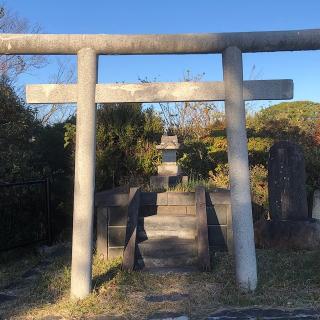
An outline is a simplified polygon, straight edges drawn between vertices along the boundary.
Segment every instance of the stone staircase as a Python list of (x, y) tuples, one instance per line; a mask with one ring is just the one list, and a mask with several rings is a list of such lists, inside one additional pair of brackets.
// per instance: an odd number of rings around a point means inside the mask
[(96, 194), (97, 218), (97, 253), (107, 259), (111, 259), (119, 257), (123, 258), (123, 269), (129, 271), (145, 269), (161, 268), (165, 272), (174, 269), (182, 269), (191, 268), (205, 271), (210, 270), (210, 251), (232, 250), (232, 222), (231, 215), (230, 194), (229, 190), (218, 190), (205, 193), (205, 188), (198, 186), (194, 192), (142, 192), (140, 188), (120, 189), (105, 191)]
[(196, 240), (197, 234), (197, 223), (195, 214), (188, 214), (184, 211), (171, 210), (163, 214), (146, 215), (139, 218), (137, 233), (136, 266), (137, 269), (152, 270), (162, 268), (185, 268), (196, 267), (198, 259), (197, 256), (197, 244)]

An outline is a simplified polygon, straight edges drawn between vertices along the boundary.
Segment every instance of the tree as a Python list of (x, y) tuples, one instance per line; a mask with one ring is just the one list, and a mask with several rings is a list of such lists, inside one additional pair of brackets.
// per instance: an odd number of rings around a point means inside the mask
[(14, 180), (19, 178), (22, 179), (33, 177), (36, 173), (33, 166), (34, 156), (33, 152), (35, 145), (37, 132), (40, 128), (40, 123), (36, 120), (36, 116), (35, 112), (25, 105), (23, 101), (17, 96), (13, 88), (5, 77), (0, 80), (0, 157), (1, 161), (0, 170), (0, 181), (4, 182)]
[[(4, 76), (11, 81), (16, 81), (17, 77), (21, 74), (34, 69), (38, 69), (42, 67), (46, 64), (46, 60), (44, 56), (38, 55), (0, 55), (0, 76)], [(41, 29), (39, 25), (35, 24), (31, 24), (27, 19), (23, 18), (15, 12), (11, 11), (3, 2), (0, 6), (0, 33), (39, 33)]]
[[(56, 123), (62, 123), (73, 117), (76, 109), (74, 105), (58, 104), (45, 104), (43, 105), (37, 105), (36, 109), (38, 118), (44, 126)], [(76, 79), (75, 66), (69, 59), (57, 59), (57, 65), (58, 69), (56, 73), (51, 76), (49, 82), (55, 84), (75, 83)]]
[[(210, 128), (218, 121), (224, 121), (224, 114), (219, 109), (217, 103), (207, 102), (177, 102), (173, 103), (159, 103), (160, 110), (160, 114), (164, 122), (165, 130), (170, 134), (178, 134), (182, 140), (186, 139), (188, 137), (195, 137), (199, 139), (208, 135), (208, 128)], [(199, 81), (203, 78), (204, 74), (196, 75), (192, 75), (188, 70), (181, 81)], [(146, 79), (139, 80), (143, 82), (151, 82)]]
[[(125, 103), (123, 104), (106, 104), (98, 106), (97, 115), (97, 123), (96, 180), (96, 189), (99, 190), (112, 187), (126, 183), (134, 182), (136, 184), (142, 184), (149, 179), (150, 175), (155, 173), (157, 165), (159, 162), (159, 154), (154, 146), (158, 143), (163, 132), (163, 127), (162, 118), (151, 109), (143, 109), (141, 104), (137, 103)], [(74, 123), (68, 123), (66, 127), (65, 143), (66, 147), (71, 147), (74, 151), (75, 127)]]

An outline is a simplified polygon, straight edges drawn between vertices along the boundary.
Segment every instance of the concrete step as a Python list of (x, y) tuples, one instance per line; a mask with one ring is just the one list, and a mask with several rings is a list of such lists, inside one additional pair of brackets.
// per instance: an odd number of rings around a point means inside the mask
[(177, 237), (183, 239), (195, 239), (197, 234), (196, 223), (196, 216), (172, 216), (154, 215), (139, 219), (138, 232), (138, 239), (142, 240), (145, 239), (161, 239), (166, 238)]
[(173, 237), (177, 237), (181, 239), (186, 239), (195, 240), (197, 235), (197, 231), (193, 228), (191, 229), (183, 228), (175, 230), (158, 229), (148, 228), (146, 230), (141, 227), (138, 227), (138, 240), (155, 239), (161, 239)]
[(179, 268), (194, 267), (197, 265), (197, 257), (186, 257), (174, 258), (170, 257), (172, 258), (161, 259), (157, 258), (147, 258), (139, 259), (137, 262), (137, 268), (140, 269), (146, 270), (146, 271), (155, 269), (166, 268), (175, 268), (175, 269)]
[(141, 206), (140, 209), (140, 215), (146, 217), (146, 216), (157, 215), (167, 215), (180, 216), (191, 215), (195, 215), (195, 205), (174, 205), (166, 206), (168, 205), (161, 206), (163, 205), (159, 205), (157, 206)]
[(177, 237), (169, 237), (171, 238), (155, 239), (149, 239), (145, 241), (138, 243), (138, 247), (137, 254), (145, 258), (155, 258), (162, 259), (175, 258), (179, 259), (185, 257), (193, 257), (197, 255), (197, 250), (196, 241), (187, 239), (181, 239)]
[(183, 228), (196, 229), (196, 217), (194, 216), (173, 216), (157, 215), (154, 215), (146, 217), (143, 218), (139, 218), (139, 226), (143, 226), (145, 230), (157, 229), (170, 230), (177, 230)]
[(199, 267), (195, 265), (191, 265), (191, 266), (170, 267), (150, 267), (146, 268), (146, 267), (143, 269), (144, 271), (152, 274), (184, 274), (195, 273), (199, 272)]

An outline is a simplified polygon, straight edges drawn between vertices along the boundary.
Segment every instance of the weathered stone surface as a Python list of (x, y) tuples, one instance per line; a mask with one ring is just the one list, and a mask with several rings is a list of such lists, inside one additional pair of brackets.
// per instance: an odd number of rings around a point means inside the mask
[(1, 293), (0, 294), (0, 304), (5, 302), (14, 300), (18, 298), (17, 296), (7, 294)]
[(176, 163), (176, 161), (177, 151), (175, 150), (166, 150), (163, 152), (163, 156), (162, 161), (165, 163), (169, 162), (169, 163), (173, 162)]
[(172, 176), (177, 176), (182, 174), (181, 168), (174, 162), (165, 162), (167, 163), (162, 163), (162, 164), (158, 166), (158, 175), (167, 176), (165, 175)]
[(125, 226), (127, 225), (128, 213), (128, 206), (119, 206), (115, 207), (110, 207), (108, 208), (109, 212), (108, 222), (109, 226)]
[[(176, 185), (180, 183), (182, 179), (181, 176), (173, 175), (164, 175), (160, 176), (151, 176), (150, 179), (150, 185), (153, 189), (158, 190), (160, 190), (164, 188), (168, 188)], [(160, 166), (161, 167), (160, 165), (158, 168), (158, 170)]]
[(225, 226), (216, 226), (210, 225), (212, 226), (208, 226), (209, 246), (212, 247), (220, 247), (227, 248), (227, 227)]
[(171, 215), (154, 215), (139, 219), (139, 225), (144, 227), (147, 230), (164, 230), (162, 231), (170, 230), (179, 232), (179, 230), (184, 229), (196, 229), (196, 217), (191, 215), (186, 215), (182, 216), (173, 214)]
[(215, 33), (195, 34), (180, 34), (120, 35), (102, 34), (98, 35), (90, 34), (2, 34), (0, 40), (0, 54), (75, 54), (83, 48), (91, 48), (95, 50), (97, 54), (109, 54), (114, 55), (125, 54), (180, 54), (221, 53), (229, 47), (237, 47), (243, 52), (261, 52), (284, 51), (311, 50), (316, 50), (320, 49), (320, 29), (313, 29), (309, 30), (272, 31), (248, 32)]
[(111, 247), (117, 247), (124, 246), (125, 242), (126, 232), (126, 226), (116, 227), (109, 226), (108, 235), (108, 245)]
[(177, 151), (180, 147), (177, 136), (167, 136), (163, 135), (161, 139), (161, 144), (156, 146), (158, 150), (162, 150), (162, 163), (158, 166), (157, 170), (158, 172), (158, 176), (152, 176), (150, 179), (150, 185), (155, 189), (167, 188), (176, 185), (182, 181), (182, 173), (181, 168), (177, 165), (176, 160), (176, 155)]
[(105, 314), (103, 315), (99, 315), (87, 318), (89, 320), (127, 320), (127, 318), (125, 317), (120, 316), (112, 314)]
[(152, 205), (154, 206), (145, 206), (145, 205), (140, 207), (140, 215), (141, 217), (145, 217), (155, 215), (173, 215), (178, 216), (191, 215), (195, 215), (195, 210), (194, 206), (188, 205), (190, 206), (184, 206), (180, 205), (176, 206), (161, 206), (163, 205), (158, 206)]
[(268, 164), (268, 178), (269, 204), (271, 219), (276, 220), (303, 220), (308, 218), (308, 209), (305, 183), (306, 179), (305, 170), (305, 163), (303, 153), (300, 147), (292, 142), (285, 141), (281, 141), (276, 143), (270, 148)]
[(230, 183), (233, 228), (235, 267), (237, 283), (240, 289), (244, 291), (254, 291), (257, 285), (257, 272), (252, 213), (250, 185), (250, 176), (248, 158), (248, 152), (246, 128), (246, 117), (245, 106), (243, 98), (243, 72), (242, 51), (237, 47), (229, 47), (222, 53), (223, 70), (223, 74), (225, 85), (225, 109), (227, 128), (228, 156)]
[[(145, 102), (206, 101), (223, 101), (225, 98), (224, 82), (171, 82), (167, 83), (154, 83), (132, 84), (96, 84), (96, 96), (95, 98), (97, 103)], [(243, 90), (244, 100), (266, 100), (271, 96), (276, 100), (291, 99), (293, 95), (293, 84), (292, 80), (283, 79), (285, 80), (265, 80), (253, 81), (255, 80), (244, 81), (244, 86)], [(27, 85), (26, 90), (27, 103), (77, 103), (77, 84), (47, 84), (45, 85)]]
[(255, 223), (255, 238), (256, 246), (263, 248), (297, 249), (310, 250), (320, 248), (320, 221), (316, 220), (294, 221), (289, 220), (285, 221), (281, 220), (269, 221), (262, 219)]
[(112, 259), (120, 257), (124, 256), (123, 255), (123, 253), (124, 247), (119, 247), (113, 248), (109, 247), (108, 252), (108, 259)]
[(208, 225), (227, 225), (227, 213), (226, 206), (224, 205), (216, 205), (213, 207), (214, 206), (207, 207), (207, 217)]
[(194, 205), (195, 203), (195, 193), (193, 192), (168, 192), (168, 205)]
[(158, 206), (157, 209), (157, 214), (160, 215), (169, 215), (182, 216), (187, 214), (187, 208), (186, 206), (182, 206), (178, 205), (179, 206)]
[(128, 203), (129, 188), (128, 184), (123, 186), (95, 193), (95, 206), (97, 207), (110, 206), (127, 205)]
[(261, 319), (276, 320), (303, 319), (307, 320), (315, 319), (319, 319), (319, 311), (312, 309), (300, 309), (290, 310), (270, 308), (266, 309), (262, 308), (245, 308), (241, 309), (227, 309), (218, 311), (205, 319), (210, 320), (238, 320)]
[(161, 141), (160, 145), (155, 146), (158, 150), (162, 150), (175, 151), (179, 149), (180, 148), (180, 144), (178, 143), (178, 139), (176, 135), (164, 135), (161, 137)]
[(108, 208), (98, 208), (97, 211), (97, 239), (96, 243), (97, 249), (97, 253), (101, 256), (106, 259), (108, 258)]
[(320, 220), (320, 190), (316, 190), (314, 191), (313, 200), (312, 217), (312, 218)]
[(166, 205), (168, 204), (168, 200), (167, 197), (168, 193), (166, 192), (158, 192), (160, 193), (154, 192), (141, 192), (141, 206), (146, 205), (150, 206), (161, 205)]
[(195, 206), (189, 205), (187, 207), (186, 205), (187, 214), (190, 215), (194, 215), (196, 214), (196, 210)]
[(216, 189), (218, 190), (211, 191), (205, 195), (207, 195), (207, 201), (208, 207), (210, 203), (213, 204), (227, 204), (231, 205), (230, 190), (222, 189)]
[(185, 315), (182, 315), (178, 313), (165, 311), (161, 312), (160, 311), (152, 315), (149, 319), (150, 320), (189, 320), (189, 317)]

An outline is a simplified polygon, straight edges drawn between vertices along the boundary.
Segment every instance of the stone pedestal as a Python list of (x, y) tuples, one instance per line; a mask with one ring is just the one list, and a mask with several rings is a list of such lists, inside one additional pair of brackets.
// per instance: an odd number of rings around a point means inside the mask
[(167, 162), (165, 162), (158, 166), (158, 175), (161, 176), (178, 176), (182, 174), (181, 168), (177, 165), (178, 164)]
[(163, 176), (158, 175), (160, 176), (154, 176), (150, 177), (150, 184), (152, 187), (152, 188), (158, 190), (156, 189), (168, 188), (176, 185), (180, 183), (187, 183), (188, 181), (188, 176), (176, 175), (178, 176), (169, 176), (161, 175)]

